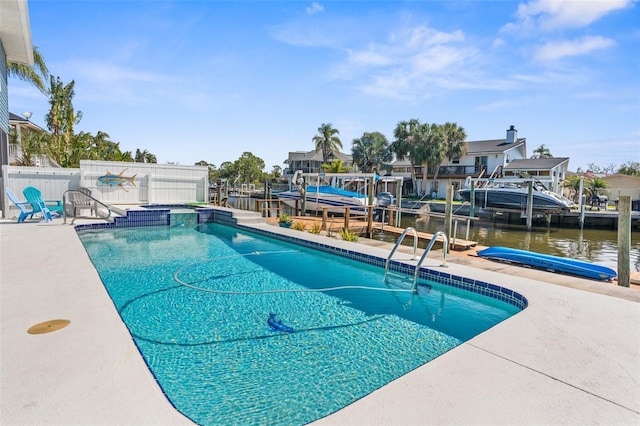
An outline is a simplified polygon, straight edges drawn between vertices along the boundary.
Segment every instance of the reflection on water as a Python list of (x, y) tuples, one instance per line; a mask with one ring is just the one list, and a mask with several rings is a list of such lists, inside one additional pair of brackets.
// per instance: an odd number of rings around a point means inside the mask
[[(484, 246), (501, 246), (587, 261), (617, 269), (617, 231), (613, 230), (561, 228), (553, 228), (540, 227), (528, 232), (525, 226), (510, 224), (476, 221), (470, 229), (468, 240), (475, 241)], [(444, 229), (444, 221), (439, 218), (419, 218), (405, 217), (402, 221), (402, 227), (414, 226), (418, 231), (432, 233)], [(640, 233), (632, 231), (631, 240), (631, 271), (640, 271)], [(458, 224), (458, 238), (465, 238), (466, 226), (463, 222)]]
[[(617, 231), (613, 230), (587, 229), (583, 230), (573, 228), (553, 228), (540, 227), (528, 232), (524, 226), (510, 224), (476, 221), (470, 229), (468, 239), (484, 246), (501, 246), (587, 261), (610, 267), (617, 270)], [(413, 217), (405, 216), (402, 220), (402, 227), (414, 226), (418, 231), (426, 232), (431, 234), (444, 229), (444, 221), (440, 218), (421, 217), (417, 219)], [(632, 231), (630, 260), (632, 271), (640, 271), (640, 233)], [(230, 205), (235, 208), (255, 211), (256, 200), (252, 198), (230, 198)], [(392, 242), (396, 242), (397, 236), (388, 234), (384, 235), (375, 235), (376, 239)], [(462, 221), (458, 226), (457, 237), (465, 240), (466, 226)], [(410, 238), (405, 240), (411, 244)]]

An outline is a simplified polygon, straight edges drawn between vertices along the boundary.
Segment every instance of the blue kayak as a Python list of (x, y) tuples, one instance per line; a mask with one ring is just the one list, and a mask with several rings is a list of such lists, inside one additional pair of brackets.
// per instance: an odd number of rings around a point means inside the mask
[(598, 280), (609, 281), (617, 276), (616, 271), (607, 267), (569, 258), (565, 258), (522, 250), (496, 246), (487, 248), (477, 252), (478, 256), (491, 259), (509, 261), (531, 266), (552, 271), (561, 272), (594, 279)]

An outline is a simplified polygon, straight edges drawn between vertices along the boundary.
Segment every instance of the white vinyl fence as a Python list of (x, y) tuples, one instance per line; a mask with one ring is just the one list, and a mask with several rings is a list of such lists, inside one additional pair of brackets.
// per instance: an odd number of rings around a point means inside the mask
[[(15, 217), (19, 211), (8, 199), (4, 188), (9, 187), (21, 200), (25, 200), (21, 193), (25, 187), (32, 186), (39, 189), (46, 200), (61, 200), (65, 191), (81, 187), (90, 188), (93, 197), (109, 205), (176, 204), (195, 202), (208, 202), (208, 168), (204, 166), (188, 166), (82, 160), (79, 168), (63, 168), (2, 166), (3, 207), (2, 211), (4, 219)], [(112, 179), (110, 185), (99, 180), (108, 174), (117, 176), (116, 180)]]

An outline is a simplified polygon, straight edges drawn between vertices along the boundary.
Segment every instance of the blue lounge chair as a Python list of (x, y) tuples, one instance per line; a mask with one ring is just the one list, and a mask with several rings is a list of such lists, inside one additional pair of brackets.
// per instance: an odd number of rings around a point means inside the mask
[(49, 220), (51, 220), (52, 212), (63, 216), (63, 207), (62, 200), (43, 200), (41, 192), (39, 189), (32, 187), (26, 187), (23, 191), (23, 193), (28, 202), (32, 205), (34, 212), (42, 212), (45, 219), (47, 221), (47, 216)]
[[(27, 218), (32, 218), (35, 212), (33, 208), (31, 203), (27, 201), (23, 202), (18, 201), (17, 197), (14, 193), (10, 188), (6, 188), (6, 192), (8, 197), (11, 202), (18, 207), (21, 213), (18, 218), (18, 223), (22, 223)], [(32, 208), (30, 210), (28, 206)]]

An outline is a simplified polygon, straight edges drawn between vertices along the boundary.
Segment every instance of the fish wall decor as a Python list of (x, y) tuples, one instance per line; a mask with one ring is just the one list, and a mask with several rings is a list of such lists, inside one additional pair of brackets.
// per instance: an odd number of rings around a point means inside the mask
[(124, 185), (128, 183), (132, 184), (135, 188), (134, 178), (136, 177), (135, 173), (133, 176), (123, 176), (123, 173), (128, 169), (123, 169), (119, 174), (115, 174), (108, 171), (105, 175), (99, 177), (98, 180), (101, 183), (108, 185), (117, 185), (126, 191), (127, 191)]

